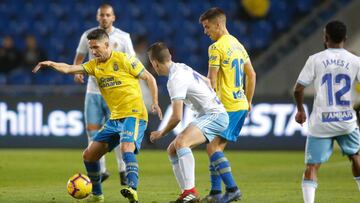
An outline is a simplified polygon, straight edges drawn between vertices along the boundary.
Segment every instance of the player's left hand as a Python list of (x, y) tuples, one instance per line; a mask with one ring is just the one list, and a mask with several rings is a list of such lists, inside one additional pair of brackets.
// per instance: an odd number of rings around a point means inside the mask
[(152, 133), (151, 131), (150, 137), (150, 141), (153, 143), (158, 139), (162, 137), (161, 132), (162, 131), (153, 131)]
[(53, 62), (49, 61), (42, 61), (41, 63), (40, 61), (32, 71), (34, 73), (36, 73), (40, 68), (48, 66), (51, 66), (51, 63)]
[(306, 120), (306, 113), (303, 111), (298, 111), (295, 116), (295, 118), (296, 122), (302, 125)]
[(163, 117), (161, 109), (157, 103), (153, 103), (151, 107), (151, 112), (153, 113), (157, 112), (159, 118), (161, 121)]

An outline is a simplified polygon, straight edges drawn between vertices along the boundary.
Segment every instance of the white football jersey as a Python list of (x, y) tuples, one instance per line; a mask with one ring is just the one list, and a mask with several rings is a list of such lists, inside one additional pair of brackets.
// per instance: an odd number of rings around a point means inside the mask
[(305, 86), (314, 83), (315, 93), (313, 107), (309, 121), (309, 131), (310, 135), (318, 137), (329, 137), (347, 134), (353, 131), (357, 126), (355, 113), (353, 108), (355, 81), (360, 81), (360, 59), (356, 56), (344, 49), (327, 49), (309, 57), (298, 78), (297, 82)]
[(205, 82), (201, 75), (188, 66), (184, 64), (180, 63), (172, 63), (170, 68), (168, 81), (167, 83), (167, 87), (171, 100), (184, 100), (184, 103), (192, 108), (192, 110), (198, 113), (198, 116), (202, 115), (206, 113), (215, 113), (226, 112), (225, 108), (216, 95), (215, 91)]
[[(130, 34), (112, 26), (112, 30), (109, 34), (110, 43), (110, 47), (115, 51), (118, 51), (126, 53), (129, 55), (135, 55), (135, 52), (131, 41)], [(100, 27), (96, 27), (88, 30), (83, 33), (82, 35), (78, 46), (76, 52), (85, 55), (89, 54), (88, 55), (89, 59), (91, 59), (94, 57), (91, 53), (88, 43), (87, 36), (90, 32)], [(87, 86), (87, 93), (91, 93), (100, 94), (100, 90), (99, 90), (97, 82), (94, 76), (89, 76)]]

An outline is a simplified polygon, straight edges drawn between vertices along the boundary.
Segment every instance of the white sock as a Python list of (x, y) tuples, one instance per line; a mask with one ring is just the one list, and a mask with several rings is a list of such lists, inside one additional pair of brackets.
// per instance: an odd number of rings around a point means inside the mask
[(188, 190), (194, 188), (195, 186), (195, 162), (194, 157), (190, 148), (188, 147), (184, 147), (177, 150), (177, 153), (179, 161), (179, 165), (183, 176), (184, 184), (184, 190)]
[(116, 156), (118, 167), (118, 171), (121, 172), (125, 172), (126, 170), (126, 165), (122, 158), (122, 154), (120, 149), (120, 145), (118, 145), (118, 146), (114, 148), (114, 149)]
[(317, 187), (317, 182), (312, 180), (303, 180), (302, 183), (302, 188), (304, 203), (314, 203), (315, 197), (315, 191)]
[(179, 160), (177, 156), (169, 156), (169, 159), (172, 165), (172, 168), (178, 184), (181, 190), (182, 193), (184, 190), (185, 185), (184, 181), (184, 177), (182, 175), (179, 163)]
[(354, 177), (355, 180), (358, 186), (359, 192), (360, 190), (360, 176), (356, 177)]

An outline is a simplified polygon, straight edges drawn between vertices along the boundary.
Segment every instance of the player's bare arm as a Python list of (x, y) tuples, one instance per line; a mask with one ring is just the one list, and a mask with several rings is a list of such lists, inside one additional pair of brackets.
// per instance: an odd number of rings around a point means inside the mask
[(158, 99), (158, 90), (155, 78), (145, 69), (143, 73), (140, 75), (140, 79), (145, 80), (150, 90), (152, 97), (152, 101), (151, 112), (157, 112), (159, 118), (162, 120), (162, 112), (160, 106), (159, 108)]
[(209, 66), (209, 69), (207, 77), (209, 78), (211, 85), (211, 86), (215, 91), (217, 88), (216, 86), (217, 82), (217, 77), (219, 69), (220, 68), (216, 67)]
[(250, 60), (244, 64), (244, 70), (246, 77), (246, 82), (245, 91), (246, 97), (248, 101), (249, 105), (249, 111), (251, 110), (251, 106), (254, 93), (256, 84), (256, 74), (254, 69)]
[(297, 111), (298, 111), (295, 117), (296, 122), (300, 123), (298, 124), (303, 124), (306, 120), (306, 116), (305, 111), (303, 106), (303, 102), (304, 92), (305, 86), (302, 85), (298, 83), (297, 82), (294, 88), (294, 96), (297, 107)]
[(173, 111), (171, 116), (168, 122), (165, 127), (165, 128), (160, 131), (155, 131), (151, 132), (150, 139), (151, 142), (153, 142), (158, 139), (166, 135), (178, 125), (182, 119), (183, 111), (183, 100), (176, 100), (172, 101), (172, 109)]
[[(82, 63), (84, 61), (85, 57), (85, 55), (80, 53), (76, 53), (75, 60), (74, 58), (74, 63), (72, 64), (77, 65), (78, 65)], [(74, 79), (75, 82), (80, 83), (84, 83), (84, 75), (82, 74), (75, 74)]]
[(80, 65), (71, 65), (64, 63), (59, 63), (51, 61), (42, 61), (44, 62), (39, 62), (36, 67), (31, 71), (34, 73), (35, 73), (39, 71), (39, 69), (47, 67), (51, 67), (58, 71), (59, 72), (66, 74), (72, 74), (81, 73), (85, 73), (85, 72), (84, 68)]

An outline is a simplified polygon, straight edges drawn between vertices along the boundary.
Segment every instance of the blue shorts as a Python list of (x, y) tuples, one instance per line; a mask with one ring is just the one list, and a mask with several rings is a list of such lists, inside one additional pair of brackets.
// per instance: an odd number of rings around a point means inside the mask
[(357, 153), (360, 149), (360, 135), (359, 130), (357, 127), (352, 133), (344, 135), (326, 138), (321, 138), (310, 136), (307, 137), (305, 153), (305, 164), (317, 164), (326, 162), (330, 157), (332, 153), (334, 140), (336, 140), (342, 151), (343, 155), (352, 155)]
[(104, 99), (103, 98), (100, 94), (88, 93), (86, 93), (85, 98), (84, 112), (85, 116), (85, 121), (86, 125), (91, 124), (95, 124), (101, 126), (104, 124), (106, 120), (108, 120), (110, 113), (109, 109), (106, 104)]
[(134, 152), (136, 154), (138, 153), (141, 147), (141, 143), (144, 136), (144, 133), (147, 126), (147, 122), (143, 120), (131, 117), (127, 117), (122, 119), (108, 120), (100, 130), (96, 134), (91, 140), (99, 142), (104, 142), (108, 143), (109, 152), (121, 143), (119, 142), (134, 142), (136, 148)]
[(227, 128), (229, 123), (229, 118), (227, 114), (228, 113), (210, 113), (201, 116), (192, 121), (191, 124), (196, 126), (201, 130), (203, 134), (206, 138), (208, 142), (211, 142), (213, 139)]
[(240, 111), (232, 112), (227, 112), (229, 116), (229, 125), (227, 129), (219, 135), (227, 141), (236, 142), (239, 136), (240, 136), (240, 132), (244, 123), (246, 117), (248, 112), (248, 110), (238, 110)]

